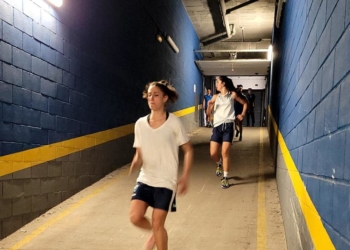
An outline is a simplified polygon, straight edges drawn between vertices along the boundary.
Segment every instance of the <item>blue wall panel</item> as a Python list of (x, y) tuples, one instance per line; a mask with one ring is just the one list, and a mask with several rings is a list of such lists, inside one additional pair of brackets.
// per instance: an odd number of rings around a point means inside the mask
[(322, 78), (323, 80), (322, 70), (319, 70), (314, 79), (312, 84), (313, 84), (312, 102), (312, 107), (315, 107), (321, 101), (322, 93)]
[[(33, 145), (40, 146), (132, 123), (149, 112), (146, 100), (142, 99), (143, 88), (148, 82), (164, 79), (170, 81), (177, 89), (180, 97), (178, 102), (168, 107), (171, 112), (195, 106), (194, 84), (199, 92), (202, 86), (202, 77), (195, 65), (194, 49), (199, 49), (199, 40), (185, 9), (181, 1), (141, 1), (135, 0), (123, 2), (113, 1), (66, 1), (62, 7), (56, 9), (49, 7), (45, 1), (23, 1), (11, 2), (0, 0), (0, 102), (11, 104), (1, 108), (8, 114), (8, 107), (26, 110), (24, 118), (20, 121), (16, 112), (6, 117), (1, 126), (9, 127), (9, 135), (3, 135), (4, 142), (12, 143), (11, 138), (17, 138), (16, 132), (26, 135), (25, 141), (15, 143), (23, 143), (22, 147), (6, 147), (11, 149), (1, 151), (14, 153), (15, 149), (26, 148), (31, 142), (29, 138), (40, 137), (32, 141)], [(159, 30), (171, 36), (179, 48), (181, 53), (174, 53), (166, 41), (159, 43), (155, 37)], [(19, 124), (22, 126), (14, 129), (13, 124)], [(28, 128), (33, 126), (43, 131)]]
[(348, 28), (347, 28), (337, 44), (335, 48), (335, 62), (334, 79), (334, 83), (336, 84), (349, 72), (350, 56), (350, 49), (349, 51), (350, 43), (350, 29)]
[(333, 242), (337, 249), (350, 249), (350, 207), (349, 203), (350, 183), (350, 131), (350, 114), (349, 110), (350, 100), (349, 96), (350, 90), (350, 31), (349, 27), (350, 5), (349, 1), (343, 0), (311, 0), (309, 1), (288, 1), (284, 4), (281, 25), (281, 29), (275, 29), (275, 40), (278, 53), (274, 70), (271, 105), (273, 114), (276, 120), (297, 168), (301, 175), (307, 190)]
[(339, 106), (339, 111), (338, 122), (338, 126), (341, 127), (345, 126), (350, 123), (349, 108), (349, 103), (350, 83), (350, 75), (349, 75), (340, 83), (340, 87)]
[(346, 140), (345, 151), (345, 160), (344, 175), (344, 179), (349, 180), (350, 178), (350, 168), (348, 167), (350, 164), (350, 129), (348, 128), (346, 132), (346, 137), (345, 142)]
[(338, 212), (341, 211), (345, 207), (350, 207), (350, 202), (349, 197), (350, 189), (349, 185), (340, 185), (342, 184), (334, 186), (334, 190), (333, 205), (334, 206), (333, 213), (333, 218), (332, 225), (334, 225), (335, 230), (337, 230), (340, 234), (345, 236), (346, 239), (350, 238), (350, 227), (349, 223), (345, 223), (350, 221), (350, 213), (342, 212)]
[[(199, 40), (181, 0), (168, 1), (158, 0), (153, 1), (139, 0), (122, 1), (102, 0), (64, 1), (62, 8), (55, 8), (45, 0), (0, 0), (0, 156), (11, 154), (118, 127), (135, 123), (138, 118), (150, 112), (146, 100), (142, 98), (142, 91), (148, 82), (164, 79), (173, 83), (179, 93), (179, 99), (177, 103), (168, 107), (169, 112), (192, 108), (197, 105), (195, 101), (202, 89), (202, 77), (194, 62), (197, 58), (193, 50), (199, 49)], [(0, 203), (5, 205), (9, 212), (1, 216), (0, 225), (0, 239), (8, 235), (47, 210), (96, 181), (117, 168), (123, 166), (132, 159), (133, 151), (132, 145), (133, 135), (127, 135), (111, 141), (99, 144), (78, 152), (46, 162), (23, 169), (18, 168), (19, 164), (0, 164), (2, 176), (0, 182)], [(180, 53), (175, 53), (165, 40), (160, 44), (156, 39), (156, 35), (159, 30), (170, 35), (180, 49)], [(36, 164), (42, 153), (38, 150), (10, 156), (21, 157), (20, 161)], [(195, 114), (190, 114), (184, 121), (188, 132), (196, 127)], [(29, 206), (19, 206), (18, 197), (28, 200)], [(59, 147), (71, 148), (70, 143), (62, 143)], [(40, 196), (32, 191), (41, 186)], [(28, 184), (23, 186), (23, 180)], [(197, 91), (195, 96), (194, 85)], [(52, 183), (56, 183), (54, 189)]]
[(348, 1), (346, 1), (346, 13), (345, 26), (348, 26), (350, 22), (350, 2)]

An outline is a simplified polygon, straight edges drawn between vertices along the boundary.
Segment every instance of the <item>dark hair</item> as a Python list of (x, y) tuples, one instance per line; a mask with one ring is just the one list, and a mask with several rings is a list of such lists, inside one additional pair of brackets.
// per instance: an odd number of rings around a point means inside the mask
[(171, 84), (164, 80), (160, 80), (162, 81), (156, 81), (146, 84), (145, 88), (143, 92), (143, 98), (147, 99), (148, 95), (148, 90), (150, 86), (155, 86), (159, 88), (164, 94), (164, 95), (168, 96), (168, 102), (170, 102), (174, 103), (178, 98), (178, 94), (175, 88)]
[(230, 91), (233, 92), (237, 92), (232, 80), (226, 76), (219, 76), (219, 79), (223, 82), (225, 83), (225, 87)]

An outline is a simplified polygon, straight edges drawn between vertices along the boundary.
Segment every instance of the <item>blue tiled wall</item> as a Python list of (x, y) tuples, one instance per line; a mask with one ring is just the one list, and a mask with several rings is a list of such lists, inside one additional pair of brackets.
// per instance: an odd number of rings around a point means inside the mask
[(338, 249), (350, 249), (350, 116), (350, 100), (349, 96), (350, 90), (350, 1), (344, 0), (316, 0), (300, 1), (292, 0), (285, 3), (281, 23), (281, 28), (275, 31), (276, 36), (279, 66), (275, 68), (274, 81), (273, 104), (278, 106), (271, 109), (280, 129), (306, 187), (337, 250)]
[[(0, 156), (84, 135), (135, 122), (137, 118), (149, 112), (146, 101), (142, 97), (143, 86), (148, 82), (163, 79), (170, 80), (178, 90), (180, 98), (177, 103), (169, 107), (170, 112), (194, 106), (194, 83), (200, 92), (202, 84), (202, 78), (194, 63), (195, 57), (194, 50), (199, 48), (199, 41), (181, 0), (171, 1), (140, 1), (136, 0), (126, 1), (65, 1), (61, 8), (54, 8), (45, 1), (17, 0), (0, 0), (0, 145)], [(160, 44), (155, 38), (158, 28), (170, 35), (180, 49), (180, 53), (175, 54), (165, 40)]]
[[(199, 40), (181, 0), (163, 1), (130, 0), (126, 1), (102, 0), (64, 1), (62, 8), (54, 8), (45, 0), (0, 0), (0, 157), (10, 154), (133, 123), (140, 117), (150, 112), (146, 100), (142, 98), (143, 87), (150, 81), (165, 79), (174, 84), (179, 93), (179, 99), (177, 103), (168, 107), (169, 111), (175, 111), (195, 106), (194, 84), (198, 93), (202, 91), (202, 77), (194, 62), (196, 58), (193, 51), (199, 48)], [(0, 239), (10, 234), (31, 220), (130, 161), (134, 152), (132, 147), (133, 135), (127, 135), (74, 153), (14, 172), (11, 164), (4, 164), (0, 158)], [(159, 43), (156, 38), (158, 28), (170, 35), (180, 49), (180, 53), (175, 54), (166, 41)], [(184, 118), (188, 131), (196, 127), (193, 113)], [(33, 161), (33, 155), (29, 156), (24, 151), (19, 161), (29, 162)]]

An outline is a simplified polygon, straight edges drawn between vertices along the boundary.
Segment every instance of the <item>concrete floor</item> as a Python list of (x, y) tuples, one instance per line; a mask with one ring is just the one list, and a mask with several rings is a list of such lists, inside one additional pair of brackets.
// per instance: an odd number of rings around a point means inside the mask
[[(243, 141), (239, 142), (235, 139), (231, 151), (231, 158), (230, 183), (234, 185), (225, 190), (221, 189), (220, 178), (215, 176), (215, 166), (209, 156), (209, 140), (211, 133), (211, 129), (201, 128), (192, 134), (191, 141), (193, 142), (195, 155), (188, 194), (177, 198), (177, 213), (169, 213), (166, 224), (169, 238), (169, 250), (195, 250), (254, 249), (285, 250), (286, 246), (284, 230), (279, 201), (266, 128), (250, 128), (244, 128)], [(147, 232), (142, 231), (136, 228), (129, 222), (128, 213), (130, 198), (137, 175), (128, 176), (128, 166), (125, 166), (67, 200), (25, 226), (0, 242), (0, 249), (47, 250), (91, 250), (127, 250), (140, 249), (148, 236)], [(146, 213), (150, 215), (151, 209)]]

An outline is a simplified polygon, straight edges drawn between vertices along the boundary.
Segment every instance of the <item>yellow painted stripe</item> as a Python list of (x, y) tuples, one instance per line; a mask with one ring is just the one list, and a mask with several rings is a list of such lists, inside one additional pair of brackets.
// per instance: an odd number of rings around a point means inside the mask
[[(0, 177), (9, 174), (56, 159), (97, 145), (129, 135), (134, 133), (134, 124), (129, 124), (127, 125), (107, 130), (95, 133), (48, 145), (24, 151), (7, 155), (0, 157)], [(195, 110), (195, 106), (174, 112), (175, 115), (179, 117), (193, 113)]]
[(182, 110), (180, 110), (172, 113), (175, 115), (179, 117), (181, 117), (195, 112), (195, 106), (190, 107)]
[(263, 250), (267, 249), (267, 245), (266, 224), (266, 216), (265, 197), (266, 197), (265, 193), (264, 164), (264, 152), (263, 131), (261, 127), (260, 129), (260, 133), (259, 154), (259, 168), (258, 189), (258, 206), (257, 227), (257, 249), (262, 250)]
[(104, 184), (102, 186), (95, 189), (90, 193), (85, 196), (81, 199), (76, 202), (63, 211), (53, 218), (43, 224), (27, 236), (12, 246), (9, 250), (18, 250), (23, 246), (31, 241), (38, 236), (48, 228), (52, 226), (54, 224), (67, 216), (72, 212), (91, 199), (100, 193), (112, 184), (122, 177), (127, 175), (128, 173), (128, 168), (125, 168), (120, 171), (116, 177), (110, 180)]
[(89, 135), (80, 137), (44, 146), (0, 157), (0, 176), (6, 175), (33, 166), (49, 161), (98, 145), (133, 133), (134, 131), (134, 124), (131, 124), (111, 129), (101, 132), (94, 133)]
[[(279, 130), (277, 129), (277, 133), (278, 141), (282, 154), (284, 160), (296, 195), (297, 197), (302, 211), (311, 237), (315, 247), (315, 249), (324, 249), (331, 250), (335, 249), (335, 248), (322, 222), (317, 210), (314, 205), (306, 189), (299, 172), (295, 164), (287, 147), (283, 137)], [(274, 127), (278, 128), (271, 111), (269, 106), (268, 108), (269, 114)]]

